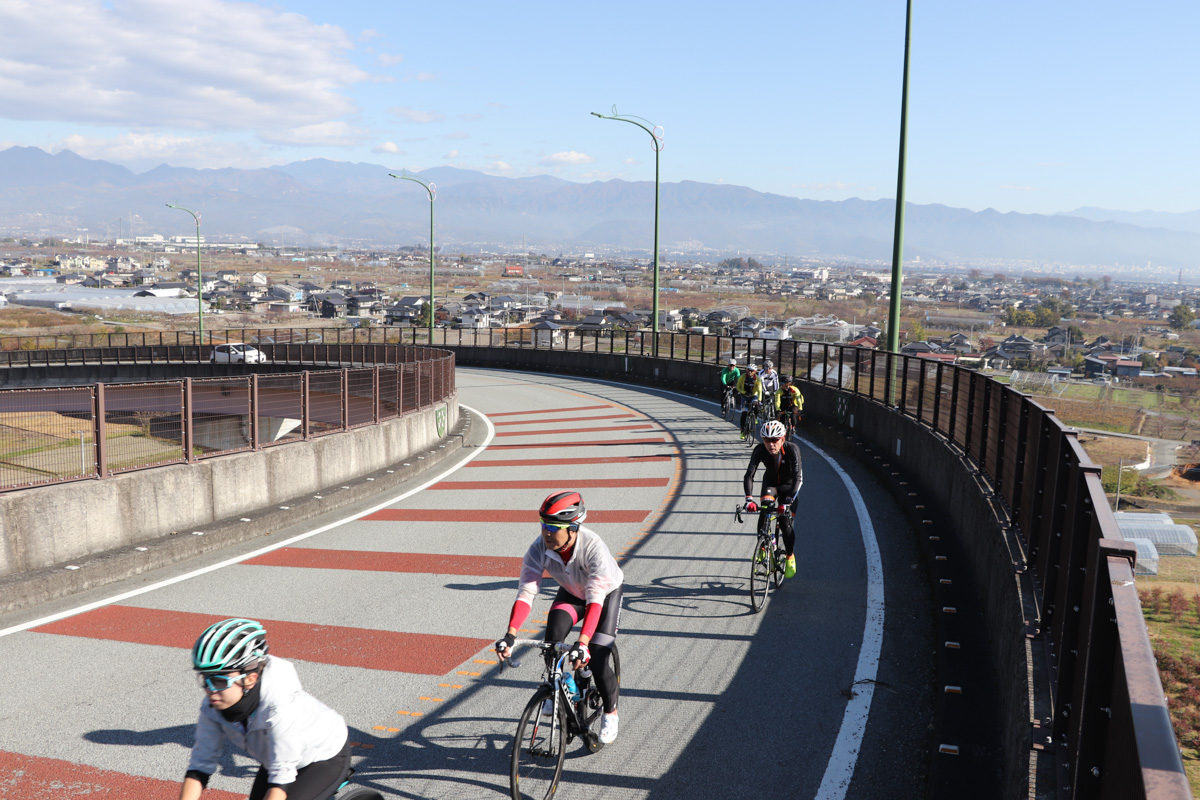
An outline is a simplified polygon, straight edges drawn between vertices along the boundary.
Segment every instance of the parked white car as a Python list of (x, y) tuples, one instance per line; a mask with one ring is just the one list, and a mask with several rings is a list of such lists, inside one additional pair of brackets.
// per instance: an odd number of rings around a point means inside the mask
[(227, 343), (214, 346), (210, 358), (211, 363), (236, 363), (255, 364), (262, 363), (266, 360), (264, 354), (253, 346), (241, 343)]

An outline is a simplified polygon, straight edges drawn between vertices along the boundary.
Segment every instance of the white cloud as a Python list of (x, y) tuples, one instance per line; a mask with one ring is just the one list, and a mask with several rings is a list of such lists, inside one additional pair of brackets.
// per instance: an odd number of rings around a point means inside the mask
[(404, 56), (399, 54), (389, 54), (385, 53), (379, 55), (378, 60), (379, 66), (387, 67), (396, 65), (402, 63), (404, 60)]
[(439, 123), (445, 121), (446, 117), (443, 113), (435, 111), (422, 111), (409, 107), (397, 106), (389, 109), (390, 112), (404, 119), (409, 122), (420, 124)]
[(595, 158), (584, 153), (580, 153), (575, 151), (567, 151), (550, 155), (541, 159), (539, 163), (544, 166), (579, 165), (593, 163)]
[(622, 163), (626, 165), (635, 165), (640, 163), (636, 158), (630, 157), (626, 157)]
[(350, 147), (360, 143), (367, 135), (364, 131), (358, 130), (341, 121), (332, 121), (296, 127), (286, 131), (260, 132), (260, 138), (268, 143), (298, 146)]
[(1018, 191), (1027, 192), (1036, 191), (1036, 187), (1027, 185), (1000, 185), (1001, 189)]
[(464, 132), (460, 131), (455, 131), (447, 134), (445, 138), (452, 140), (462, 140), (469, 139), (470, 135)]
[(186, 8), (157, 0), (8, 0), (0, 4), (0, 115), (9, 119), (71, 122), (191, 130), (226, 130), (283, 131), (333, 120), (356, 111), (354, 103), (340, 91), (370, 77), (345, 57), (355, 44), (340, 27), (315, 24), (301, 14), (282, 12), (251, 3), (222, 0), (191, 0)]
[(452, 149), (442, 157), (445, 159), (457, 159), (460, 155), (460, 151), (457, 149)]
[(416, 80), (420, 82), (432, 81), (436, 79), (436, 74), (427, 72), (419, 72), (416, 76)]
[(380, 144), (371, 149), (373, 153), (400, 155), (407, 154), (402, 150), (393, 142), (388, 141)]
[(483, 170), (489, 174), (498, 174), (505, 175), (513, 172), (513, 167), (507, 163), (501, 160), (497, 160), (490, 162)]

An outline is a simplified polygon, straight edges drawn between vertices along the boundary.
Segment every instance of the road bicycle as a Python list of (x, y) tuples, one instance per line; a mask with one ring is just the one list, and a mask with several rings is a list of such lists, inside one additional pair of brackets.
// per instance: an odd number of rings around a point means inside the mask
[[(776, 591), (781, 587), (785, 579), (786, 562), (787, 558), (782, 543), (782, 533), (779, 529), (779, 518), (780, 512), (774, 498), (766, 498), (759, 505), (760, 519), (755, 546), (751, 560), (750, 588), (751, 606), (754, 613), (760, 612), (765, 605), (770, 582), (773, 581)], [(739, 504), (735, 506), (735, 514), (738, 524), (743, 523), (742, 512), (746, 506)]]
[(777, 412), (777, 419), (784, 424), (786, 431), (786, 436), (785, 441), (791, 441), (794, 434), (801, 419), (801, 412), (794, 408), (789, 410), (781, 410)]
[[(567, 746), (577, 738), (581, 738), (590, 754), (597, 752), (604, 747), (599, 738), (600, 721), (604, 711), (601, 693), (590, 671), (586, 668), (572, 672), (568, 664), (569, 644), (527, 639), (516, 639), (515, 644), (537, 646), (546, 665), (541, 683), (521, 714), (512, 748), (510, 778), (511, 800), (547, 800), (555, 794), (562, 772)], [(620, 677), (619, 653), (613, 644), (611, 663), (619, 685)], [(504, 662), (514, 668), (521, 666), (512, 657)], [(573, 676), (576, 692), (571, 693), (568, 676)]]
[(764, 411), (761, 401), (751, 398), (746, 399), (746, 417), (741, 429), (743, 437), (751, 447), (755, 444), (755, 435), (761, 423), (764, 419)]
[(721, 405), (721, 414), (723, 419), (728, 420), (732, 420), (732, 412), (736, 411), (737, 405), (735, 399), (735, 389), (733, 385), (729, 385), (724, 387), (722, 394)]

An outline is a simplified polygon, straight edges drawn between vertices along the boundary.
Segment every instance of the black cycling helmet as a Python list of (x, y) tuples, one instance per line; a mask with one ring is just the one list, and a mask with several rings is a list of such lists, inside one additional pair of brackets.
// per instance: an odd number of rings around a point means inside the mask
[(792, 376), (788, 374), (783, 374), (779, 376), (781, 383), (792, 383)]
[(574, 491), (558, 491), (548, 496), (543, 502), (539, 510), (539, 514), (542, 520), (551, 523), (558, 523), (577, 524), (583, 522), (587, 514), (583, 499), (579, 493)]

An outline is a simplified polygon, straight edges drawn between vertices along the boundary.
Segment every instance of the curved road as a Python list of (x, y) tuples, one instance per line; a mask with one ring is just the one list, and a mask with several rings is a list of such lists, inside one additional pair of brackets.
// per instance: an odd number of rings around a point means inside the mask
[[(488, 416), (458, 468), (430, 485), (387, 498), (358, 518), (323, 520), (115, 587), (72, 601), (87, 610), (45, 607), (37, 619), (0, 619), (0, 797), (40, 800), (78, 794), (127, 798), (174, 798), (186, 763), (200, 694), (189, 671), (187, 648), (207, 623), (231, 615), (265, 620), (275, 654), (295, 660), (306, 688), (345, 715), (355, 747), (358, 781), (403, 798), (506, 798), (509, 748), (517, 716), (540, 676), (534, 657), (517, 670), (499, 670), (490, 646), (506, 622), (521, 556), (535, 535), (537, 503), (555, 488), (579, 488), (589, 507), (588, 525), (603, 537), (622, 564), (627, 584), (619, 645), (623, 666), (620, 739), (596, 755), (570, 751), (557, 798), (894, 797), (922, 796), (931, 752), (932, 652), (928, 589), (911, 537), (892, 501), (853, 461), (831, 458), (803, 442), (805, 465), (797, 548), (802, 570), (755, 616), (748, 610), (747, 577), (753, 529), (732, 519), (749, 450), (707, 402), (666, 392), (542, 375), (460, 369), (458, 383), (462, 403)], [(254, 769), (246, 758), (228, 753), (205, 797), (244, 798)], [(548, 585), (535, 606), (526, 636), (539, 634), (552, 593)]]

